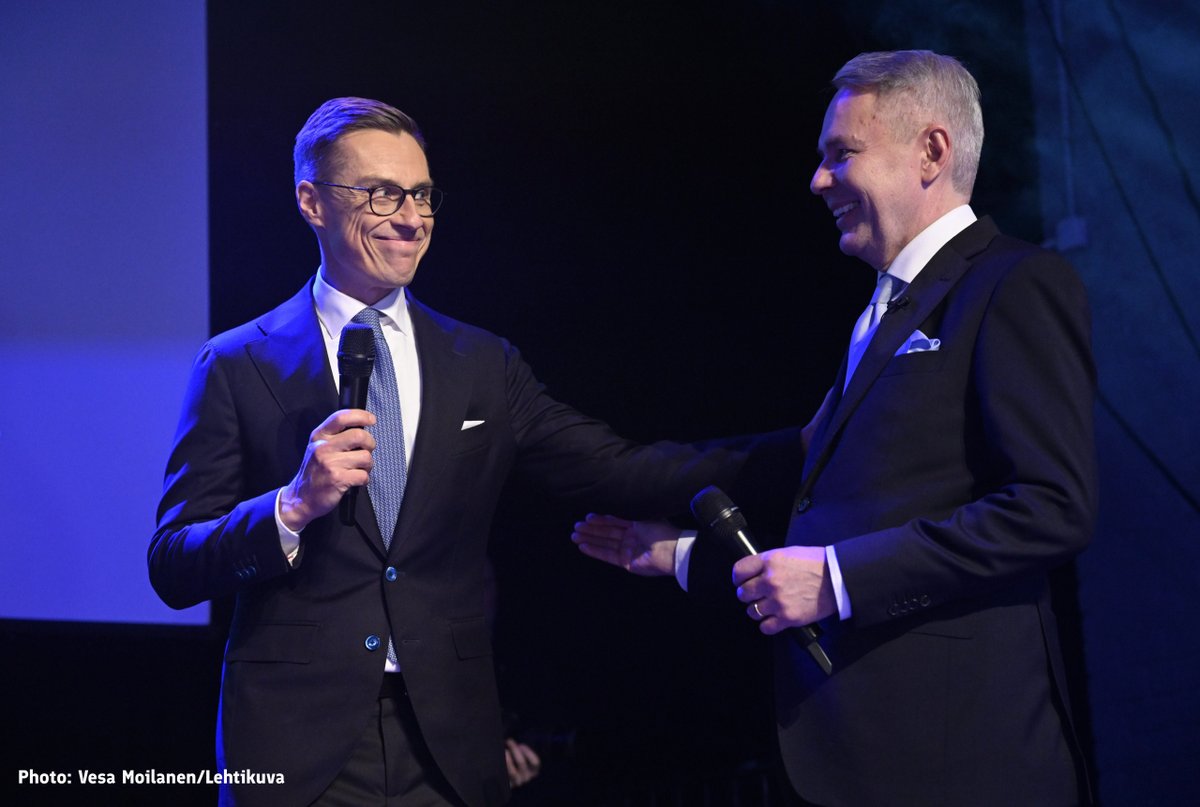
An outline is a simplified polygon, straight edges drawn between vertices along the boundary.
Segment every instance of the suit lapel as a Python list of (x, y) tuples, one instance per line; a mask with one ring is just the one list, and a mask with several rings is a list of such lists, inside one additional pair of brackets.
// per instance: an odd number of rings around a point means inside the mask
[(313, 303), (310, 283), (292, 298), (264, 316), (256, 323), (264, 338), (246, 344), (247, 351), (283, 412), (288, 415), (316, 408), (324, 410), (321, 420), (337, 407), (337, 388), (329, 366), (320, 326)]
[(443, 503), (449, 492), (440, 490), (438, 480), (449, 458), (448, 449), (461, 429), (471, 390), (472, 378), (467, 372), (468, 361), (457, 345), (456, 336), (444, 320), (408, 294), (410, 316), (412, 321), (421, 376), (421, 411), (403, 503), (397, 524), (396, 540), (392, 541), (391, 550), (394, 555), (398, 545), (405, 543), (404, 535), (415, 533), (405, 528), (416, 522), (430, 503)]
[[(985, 217), (964, 230), (938, 251), (899, 298), (891, 304), (883, 317), (848, 386), (824, 423), (819, 424), (810, 449), (802, 491), (807, 493), (837, 444), (837, 437), (885, 367), (908, 337), (924, 322), (969, 269), (973, 258), (987, 247), (998, 232), (990, 217)], [(844, 360), (837, 381), (837, 389), (841, 389), (846, 365)]]

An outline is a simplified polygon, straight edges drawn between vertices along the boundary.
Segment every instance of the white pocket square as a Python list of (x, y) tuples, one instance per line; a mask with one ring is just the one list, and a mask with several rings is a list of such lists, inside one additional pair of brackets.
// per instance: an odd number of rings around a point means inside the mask
[(480, 420), (464, 420), (460, 430), (463, 431), (474, 428), (483, 424), (486, 421)]
[(912, 334), (895, 354), (897, 356), (913, 353), (933, 351), (939, 350), (941, 343), (941, 339), (928, 337), (919, 329)]

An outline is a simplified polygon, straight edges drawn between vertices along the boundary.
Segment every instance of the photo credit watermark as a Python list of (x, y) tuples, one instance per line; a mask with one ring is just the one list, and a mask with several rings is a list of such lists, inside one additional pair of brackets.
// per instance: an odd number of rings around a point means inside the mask
[(240, 785), (283, 785), (286, 777), (280, 772), (257, 772), (246, 769), (232, 771), (203, 769), (196, 771), (162, 771), (153, 768), (142, 770), (125, 769), (118, 772), (81, 769), (69, 771), (39, 771), (31, 769), (18, 770), (17, 785), (39, 786), (70, 785), (215, 785), (231, 784)]

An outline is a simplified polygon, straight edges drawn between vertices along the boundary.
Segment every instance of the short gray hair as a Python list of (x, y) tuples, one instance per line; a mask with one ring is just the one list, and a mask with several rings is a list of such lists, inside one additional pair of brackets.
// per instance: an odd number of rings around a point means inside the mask
[(398, 109), (380, 101), (355, 97), (339, 97), (325, 102), (310, 116), (297, 135), (294, 148), (294, 181), (298, 184), (301, 180), (317, 180), (327, 166), (329, 154), (340, 138), (353, 131), (374, 129), (395, 133), (407, 133), (414, 137), (424, 151), (425, 142), (414, 119)]
[(954, 147), (954, 157), (951, 169), (951, 185), (969, 198), (976, 178), (984, 135), (979, 86), (974, 78), (958, 60), (926, 50), (904, 50), (900, 51), (862, 53), (849, 61), (838, 71), (833, 80), (834, 88), (874, 93), (889, 112), (893, 134), (898, 137), (910, 137), (934, 119), (941, 118), (948, 130)]

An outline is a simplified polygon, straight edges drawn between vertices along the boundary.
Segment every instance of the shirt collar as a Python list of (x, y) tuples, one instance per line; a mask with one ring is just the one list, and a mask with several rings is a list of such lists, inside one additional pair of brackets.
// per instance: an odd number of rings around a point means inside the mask
[(910, 284), (934, 255), (953, 238), (977, 220), (976, 216), (970, 206), (964, 204), (946, 213), (922, 231), (903, 248), (886, 270), (889, 275)]
[(405, 334), (411, 334), (411, 320), (407, 303), (407, 297), (402, 287), (397, 288), (373, 305), (365, 306), (362, 302), (343, 293), (328, 284), (318, 271), (313, 287), (313, 295), (318, 317), (329, 336), (339, 335), (349, 321), (361, 311), (368, 307), (375, 308), (381, 312), (381, 326), (394, 328)]

